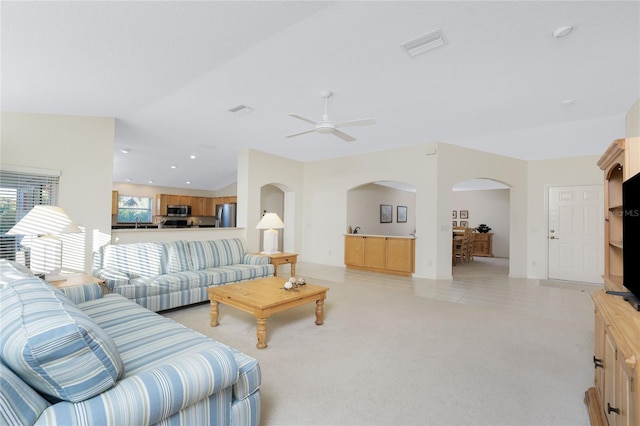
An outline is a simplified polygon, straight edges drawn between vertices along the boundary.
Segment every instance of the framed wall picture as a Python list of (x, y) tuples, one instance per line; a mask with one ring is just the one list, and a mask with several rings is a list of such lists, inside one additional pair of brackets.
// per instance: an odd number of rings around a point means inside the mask
[(407, 206), (397, 206), (397, 210), (396, 221), (398, 223), (406, 223), (407, 221)]
[(457, 221), (453, 220), (455, 221), (452, 221), (452, 227), (457, 227), (458, 225), (457, 226)]
[(467, 228), (468, 226), (468, 221), (460, 221), (460, 226)]
[(460, 210), (460, 219), (467, 219), (469, 218), (469, 214), (468, 210)]
[(381, 204), (380, 207), (380, 223), (391, 223), (392, 221), (392, 205)]
[(452, 219), (457, 219), (457, 212), (458, 211), (454, 210), (452, 212)]

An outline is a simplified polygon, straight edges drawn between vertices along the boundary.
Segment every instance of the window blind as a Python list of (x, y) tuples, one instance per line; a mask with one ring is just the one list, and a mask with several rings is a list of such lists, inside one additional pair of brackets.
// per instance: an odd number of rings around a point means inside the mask
[(16, 253), (20, 252), (20, 246), (23, 236), (5, 235), (9, 230), (36, 205), (58, 205), (59, 176), (42, 173), (7, 170), (0, 170), (0, 258), (22, 261)]

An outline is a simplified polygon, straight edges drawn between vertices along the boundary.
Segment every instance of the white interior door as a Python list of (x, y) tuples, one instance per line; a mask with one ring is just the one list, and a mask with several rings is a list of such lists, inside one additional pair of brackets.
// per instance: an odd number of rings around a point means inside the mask
[(551, 187), (548, 194), (548, 275), (549, 279), (576, 281), (595, 283), (603, 283), (603, 213), (603, 189), (602, 185)]

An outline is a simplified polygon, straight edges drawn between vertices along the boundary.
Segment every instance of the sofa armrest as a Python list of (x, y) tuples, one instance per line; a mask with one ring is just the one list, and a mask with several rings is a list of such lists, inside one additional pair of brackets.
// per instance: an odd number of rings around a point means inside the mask
[(238, 368), (233, 355), (225, 347), (214, 347), (138, 373), (124, 378), (108, 390), (94, 397), (78, 403), (60, 402), (45, 409), (36, 424), (48, 425), (52, 424), (67, 425), (77, 424), (143, 425), (154, 424), (178, 412), (182, 409), (233, 385), (238, 377)]
[(98, 269), (94, 271), (94, 276), (101, 279), (105, 281), (105, 283), (113, 293), (114, 288), (120, 286), (129, 284), (130, 278), (126, 273), (115, 270), (113, 269), (106, 268), (102, 269)]
[(243, 260), (243, 264), (260, 265), (265, 265), (270, 263), (270, 259), (269, 256), (257, 254), (245, 254)]
[(97, 283), (87, 283), (75, 286), (58, 288), (72, 303), (76, 304), (102, 298), (103, 294), (102, 286)]

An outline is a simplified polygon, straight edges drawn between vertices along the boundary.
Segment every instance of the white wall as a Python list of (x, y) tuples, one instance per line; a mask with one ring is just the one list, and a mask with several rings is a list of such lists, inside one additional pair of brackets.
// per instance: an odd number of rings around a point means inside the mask
[(496, 190), (458, 191), (453, 191), (453, 210), (457, 210), (458, 218), (451, 220), (456, 220), (459, 226), (461, 220), (459, 216), (459, 210), (468, 210), (468, 216), (469, 228), (475, 228), (481, 224), (485, 224), (491, 228), (494, 257), (509, 257), (510, 218), (509, 214), (510, 210), (510, 189), (498, 189)]
[[(92, 252), (93, 246), (109, 242), (111, 221), (111, 199), (113, 164), (113, 147), (115, 120), (111, 118), (2, 112), (1, 118), (2, 124), (0, 145), (2, 164), (33, 168), (55, 169), (61, 171), (59, 204), (79, 226), (85, 230), (84, 234), (69, 234), (73, 244), (67, 244), (67, 238), (64, 239), (65, 262), (63, 268), (91, 272)], [(71, 247), (77, 247), (75, 263), (67, 259)]]
[(561, 159), (532, 161), (527, 164), (528, 174), (528, 188), (526, 236), (527, 242), (527, 277), (546, 279), (548, 270), (547, 250), (548, 238), (547, 226), (548, 188), (554, 186), (595, 185), (603, 185), (604, 175), (597, 165), (599, 156), (587, 156)]

